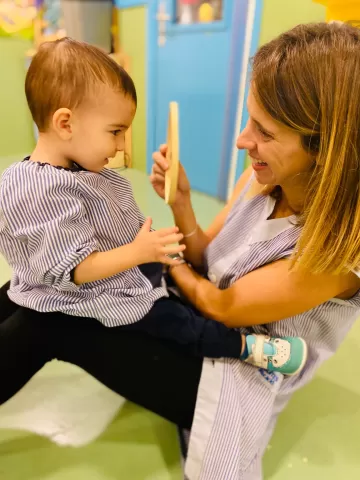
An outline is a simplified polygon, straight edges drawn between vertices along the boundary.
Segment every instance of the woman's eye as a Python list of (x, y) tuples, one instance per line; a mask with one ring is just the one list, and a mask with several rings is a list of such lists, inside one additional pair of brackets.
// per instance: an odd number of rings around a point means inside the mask
[(261, 135), (266, 139), (271, 139), (272, 137), (269, 133), (265, 131), (260, 127), (258, 127), (258, 130)]

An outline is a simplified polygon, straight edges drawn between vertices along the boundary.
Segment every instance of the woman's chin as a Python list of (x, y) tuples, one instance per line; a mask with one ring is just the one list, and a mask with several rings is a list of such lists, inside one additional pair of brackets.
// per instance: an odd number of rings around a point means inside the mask
[(259, 184), (264, 185), (274, 184), (274, 176), (271, 171), (266, 171), (262, 170), (264, 171), (254, 171), (256, 180)]

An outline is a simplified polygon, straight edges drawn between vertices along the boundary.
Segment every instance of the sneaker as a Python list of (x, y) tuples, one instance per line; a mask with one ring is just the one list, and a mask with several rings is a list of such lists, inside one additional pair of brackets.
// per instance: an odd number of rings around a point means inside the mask
[(303, 368), (307, 359), (307, 346), (304, 340), (299, 337), (292, 337), (272, 338), (268, 336), (255, 334), (246, 336), (246, 340), (248, 355), (244, 361), (258, 367), (263, 368), (271, 372), (278, 372), (284, 375), (294, 375), (299, 373)]

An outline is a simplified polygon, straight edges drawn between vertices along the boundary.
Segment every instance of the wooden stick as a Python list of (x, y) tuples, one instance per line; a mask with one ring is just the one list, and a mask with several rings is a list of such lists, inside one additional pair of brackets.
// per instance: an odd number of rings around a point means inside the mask
[(174, 203), (176, 196), (178, 182), (179, 164), (179, 124), (178, 106), (177, 102), (171, 102), (169, 106), (167, 141), (167, 151), (166, 158), (169, 164), (169, 167), (165, 175), (165, 202), (170, 205)]

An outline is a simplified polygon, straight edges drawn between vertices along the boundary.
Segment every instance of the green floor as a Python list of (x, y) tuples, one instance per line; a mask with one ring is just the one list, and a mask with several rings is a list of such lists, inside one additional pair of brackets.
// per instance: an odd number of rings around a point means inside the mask
[[(312, 480), (324, 477), (328, 480), (359, 479), (360, 464), (359, 453), (360, 437), (360, 384), (356, 361), (360, 354), (360, 325), (357, 324), (336, 356), (323, 367), (314, 381), (295, 396), (288, 409), (283, 413), (265, 459), (265, 479), (282, 480), (299, 480), (305, 478)], [(128, 403), (103, 435), (90, 445), (80, 448), (61, 448), (42, 438), (27, 433), (4, 430), (0, 430), (0, 480), (176, 480), (182, 478), (175, 428), (156, 416), (140, 408)], [(135, 171), (125, 171), (125, 175), (133, 182), (136, 198), (145, 214), (154, 216), (154, 227), (170, 225), (171, 217), (166, 207), (152, 192), (145, 175)], [(205, 227), (222, 207), (217, 201), (200, 195), (194, 195), (194, 203), (199, 221)], [(6, 281), (11, 271), (0, 257), (0, 282)], [(0, 159), (0, 171), (10, 160)], [(59, 363), (54, 368), (54, 374), (59, 371)]]

